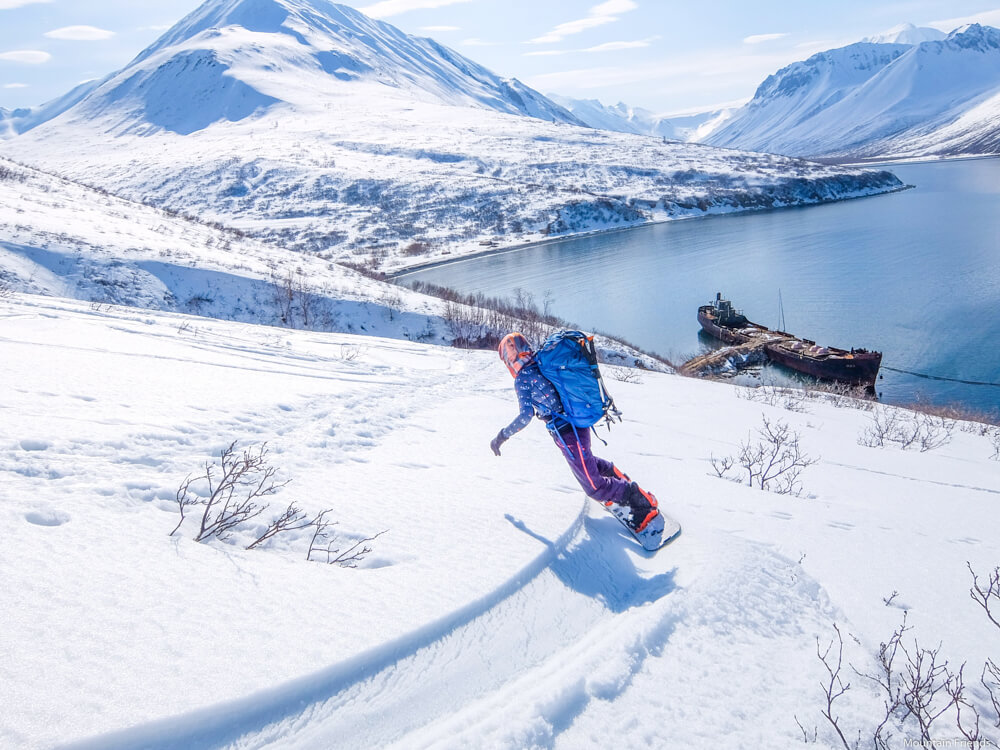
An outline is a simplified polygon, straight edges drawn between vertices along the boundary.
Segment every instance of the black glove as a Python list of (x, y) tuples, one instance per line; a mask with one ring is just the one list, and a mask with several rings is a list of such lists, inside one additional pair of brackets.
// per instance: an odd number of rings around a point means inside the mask
[(496, 456), (501, 456), (500, 446), (506, 441), (506, 437), (504, 435), (502, 430), (497, 435), (490, 443), (490, 447), (493, 452)]

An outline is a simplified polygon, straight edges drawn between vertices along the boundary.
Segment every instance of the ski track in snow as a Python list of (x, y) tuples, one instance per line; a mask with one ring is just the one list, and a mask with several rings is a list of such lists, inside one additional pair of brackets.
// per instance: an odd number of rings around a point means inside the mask
[[(816, 635), (822, 632), (835, 612), (823, 590), (793, 563), (761, 545), (717, 536), (705, 542), (686, 544), (682, 538), (655, 556), (631, 547), (617, 522), (596, 507), (585, 506), (576, 523), (530, 566), (487, 597), (445, 621), (427, 626), (409, 637), (304, 680), (230, 704), (69, 746), (74, 749), (226, 747), (235, 750), (274, 748), (570, 748), (582, 746), (712, 746), (723, 736), (739, 742), (756, 733), (774, 738), (774, 726), (751, 730), (740, 715), (766, 716), (777, 691), (791, 697), (802, 686), (779, 674), (748, 690), (729, 685), (743, 709), (717, 726), (700, 726), (689, 717), (717, 699), (719, 681), (748, 669), (765, 676), (776, 663), (792, 661), (805, 675)], [(648, 701), (651, 715), (678, 717), (678, 726), (645, 725), (638, 721)], [(688, 588), (678, 583), (679, 562), (697, 569), (698, 585)], [(788, 742), (795, 740), (787, 715), (777, 714), (773, 719), (789, 726)], [(515, 517), (507, 519), (525, 533), (538, 537)], [(729, 590), (737, 573), (746, 576), (736, 591)], [(684, 645), (671, 650), (675, 637)]]
[[(790, 562), (750, 543), (727, 554), (716, 550), (724, 564), (694, 590), (679, 588), (673, 556), (683, 543), (654, 559), (627, 551), (613, 519), (591, 515), (569, 548), (525, 588), (464, 627), (405, 660), (288, 719), (230, 745), (234, 749), (332, 747), (448, 748), (453, 747), (541, 748), (607, 746), (616, 740), (624, 746), (663, 746), (670, 744), (687, 747), (720, 735), (746, 736), (746, 726), (738, 722), (706, 731), (706, 736), (679, 737), (679, 727), (642, 726), (639, 720), (650, 699), (659, 700), (648, 712), (659, 717), (681, 714), (711, 702), (714, 680), (699, 679), (728, 668), (712, 647), (720, 632), (743, 631), (746, 651), (729, 655), (730, 665), (765, 664), (788, 643), (807, 644), (812, 636), (802, 623), (812, 623), (818, 633), (830, 612), (825, 595), (817, 585), (797, 577)], [(731, 583), (724, 570), (758, 570), (735, 601), (725, 601), (720, 588)], [(742, 694), (748, 713), (767, 700)], [(777, 621), (771, 616), (779, 605), (793, 605)], [(675, 636), (684, 644), (676, 655), (670, 648)], [(611, 708), (621, 698), (628, 711)], [(393, 716), (389, 727), (381, 719)]]

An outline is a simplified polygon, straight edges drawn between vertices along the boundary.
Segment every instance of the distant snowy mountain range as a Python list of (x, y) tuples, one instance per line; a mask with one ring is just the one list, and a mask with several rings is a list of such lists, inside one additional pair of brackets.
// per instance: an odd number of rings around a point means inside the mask
[(845, 47), (824, 52), (788, 66), (765, 79), (746, 106), (677, 118), (661, 116), (623, 104), (608, 107), (597, 101), (550, 97), (591, 126), (623, 132), (647, 134), (723, 147), (815, 158), (841, 159), (940, 156), (1000, 153), (1000, 31), (989, 26), (969, 25), (948, 33), (906, 24)]
[(721, 126), (738, 107), (724, 108), (706, 112), (677, 115), (659, 115), (649, 110), (631, 106), (621, 102), (615, 105), (604, 105), (597, 99), (583, 100), (571, 98), (549, 93), (548, 97), (577, 117), (590, 127), (612, 131), (659, 137), (686, 142), (699, 142), (710, 133)]
[(548, 236), (603, 229), (677, 217), (820, 202), (896, 190), (902, 185), (891, 173), (827, 167), (799, 160), (689, 145), (587, 128), (575, 114), (513, 79), (504, 79), (429, 39), (413, 37), (351, 9), (323, 0), (208, 0), (124, 68), (78, 94), (21, 123), (34, 126), (0, 145), (1, 154), (130, 199), (235, 227), (259, 239), (380, 270), (481, 250), (483, 243), (514, 244)]

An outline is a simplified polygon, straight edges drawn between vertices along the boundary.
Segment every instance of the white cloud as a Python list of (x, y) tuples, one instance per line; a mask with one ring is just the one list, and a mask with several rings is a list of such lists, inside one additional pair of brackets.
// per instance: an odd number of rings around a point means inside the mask
[(542, 44), (555, 43), (561, 41), (567, 36), (583, 32), (583, 31), (617, 21), (619, 14), (636, 9), (638, 5), (632, 0), (607, 0), (607, 1), (592, 7), (585, 18), (567, 22), (558, 25), (551, 31), (539, 37), (530, 40), (529, 43)]
[(18, 89), (29, 88), (28, 84), (20, 83), (10, 83), (3, 86), (4, 89)]
[(619, 14), (636, 9), (639, 6), (632, 0), (609, 0), (593, 7), (590, 12), (591, 15), (612, 15)]
[(0, 60), (29, 64), (42, 64), (48, 62), (52, 57), (48, 52), (33, 50), (15, 50), (1, 53), (0, 54)]
[(588, 29), (597, 27), (617, 20), (617, 18), (608, 16), (601, 17), (590, 17), (560, 24), (555, 29), (540, 37), (530, 40), (531, 43), (545, 44), (548, 43), (555, 43), (563, 40), (565, 36), (580, 33)]
[(558, 91), (566, 95), (574, 95), (599, 89), (619, 90), (624, 86), (642, 84), (648, 87), (659, 87), (666, 91), (712, 96), (713, 91), (731, 88), (734, 80), (751, 92), (766, 76), (800, 58), (794, 51), (765, 55), (752, 53), (741, 47), (705, 50), (695, 55), (673, 56), (642, 65), (594, 67), (545, 73), (527, 78), (524, 83), (539, 91)]
[(944, 32), (948, 33), (966, 24), (975, 23), (992, 26), (1000, 28), (1000, 8), (992, 10), (984, 11), (973, 15), (962, 17), (929, 22), (923, 25), (932, 27)]
[(96, 41), (109, 39), (115, 36), (115, 32), (98, 28), (93, 26), (83, 25), (78, 25), (59, 28), (45, 33), (45, 37), (62, 40), (87, 41)]
[(651, 43), (659, 37), (652, 37), (644, 40), (607, 42), (593, 47), (587, 48), (581, 51), (588, 52), (606, 52), (649, 47)]
[(540, 50), (538, 51), (527, 52), (522, 55), (525, 56), (557, 56), (562, 55), (568, 52), (564, 50)]
[(421, 27), (420, 31), (431, 32), (444, 32), (459, 31), (461, 27), (451, 26), (427, 26)]
[(747, 36), (742, 40), (746, 44), (757, 44), (772, 41), (786, 37), (788, 33), (772, 33), (770, 34), (763, 34)]
[(472, 0), (383, 0), (372, 5), (360, 8), (360, 11), (373, 18), (384, 18), (419, 9), (431, 9), (455, 4), (463, 2), (468, 2)]
[(0, 10), (5, 9), (11, 9), (30, 4), (50, 2), (52, 0), (0, 0)]

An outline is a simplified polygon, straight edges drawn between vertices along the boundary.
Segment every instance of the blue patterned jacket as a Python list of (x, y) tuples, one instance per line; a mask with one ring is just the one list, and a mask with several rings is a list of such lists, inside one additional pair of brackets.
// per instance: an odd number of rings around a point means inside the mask
[(517, 417), (501, 431), (505, 440), (509, 438), (526, 427), (534, 416), (537, 416), (548, 424), (554, 420), (558, 423), (564, 422), (557, 416), (562, 410), (562, 405), (558, 394), (552, 384), (543, 376), (534, 360), (529, 360), (518, 373), (514, 381), (520, 411)]

